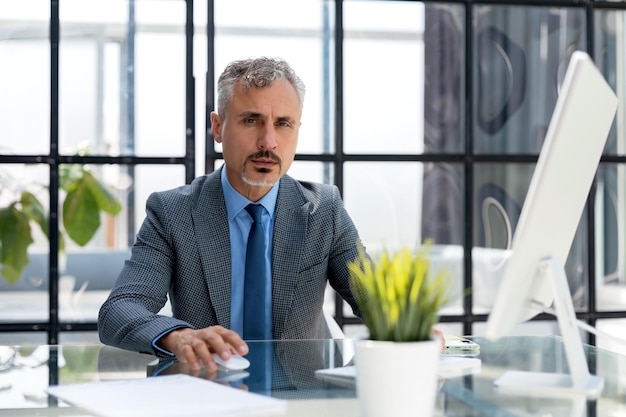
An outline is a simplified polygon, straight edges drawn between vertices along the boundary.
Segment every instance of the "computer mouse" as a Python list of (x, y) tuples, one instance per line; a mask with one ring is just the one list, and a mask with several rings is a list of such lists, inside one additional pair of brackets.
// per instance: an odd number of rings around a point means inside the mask
[(246, 369), (250, 366), (250, 362), (245, 358), (241, 356), (237, 355), (231, 355), (231, 358), (229, 360), (225, 360), (218, 355), (217, 353), (213, 353), (212, 355), (216, 363), (224, 368), (228, 370), (241, 370)]

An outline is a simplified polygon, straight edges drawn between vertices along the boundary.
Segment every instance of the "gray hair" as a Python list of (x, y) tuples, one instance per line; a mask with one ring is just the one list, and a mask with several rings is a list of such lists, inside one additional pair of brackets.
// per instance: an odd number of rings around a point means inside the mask
[(229, 63), (219, 78), (217, 87), (218, 99), (217, 111), (219, 115), (223, 117), (226, 112), (226, 108), (234, 93), (235, 87), (239, 81), (245, 92), (253, 87), (258, 88), (269, 86), (275, 81), (287, 80), (295, 89), (301, 105), (303, 104), (305, 92), (305, 85), (286, 61), (280, 58), (261, 57), (235, 61)]

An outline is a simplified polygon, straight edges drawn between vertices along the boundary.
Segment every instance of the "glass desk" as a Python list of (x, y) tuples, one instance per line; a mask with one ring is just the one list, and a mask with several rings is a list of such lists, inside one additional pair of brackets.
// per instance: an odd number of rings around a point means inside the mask
[[(544, 417), (615, 416), (626, 415), (626, 357), (587, 346), (585, 348), (591, 372), (605, 378), (605, 386), (600, 398), (589, 400), (585, 397), (559, 398), (543, 398), (538, 396), (505, 394), (495, 389), (492, 382), (507, 370), (519, 370), (545, 372), (567, 372), (561, 339), (557, 337), (509, 337), (494, 342), (479, 338), (471, 338), (481, 345), (481, 367), (468, 374), (441, 379), (436, 405), (436, 416), (539, 416)], [(0, 416), (90, 416), (89, 412), (73, 407), (46, 395), (45, 389), (50, 385), (143, 378), (187, 371), (178, 364), (159, 361), (153, 356), (125, 351), (101, 345), (66, 345), (60, 346), (16, 347), (14, 357), (0, 357)], [(244, 382), (250, 391), (287, 400), (286, 416), (355, 417), (359, 415), (354, 384), (348, 382), (336, 383), (321, 379), (315, 373), (316, 369), (343, 366), (352, 362), (355, 342), (349, 339), (332, 340), (251, 342), (250, 348), (264, 346), (274, 350), (271, 365), (271, 389), (267, 389), (260, 382), (248, 380), (225, 382), (223, 372), (208, 374), (205, 370), (193, 376), (220, 381), (237, 386)], [(135, 415), (142, 416), (141, 409)]]

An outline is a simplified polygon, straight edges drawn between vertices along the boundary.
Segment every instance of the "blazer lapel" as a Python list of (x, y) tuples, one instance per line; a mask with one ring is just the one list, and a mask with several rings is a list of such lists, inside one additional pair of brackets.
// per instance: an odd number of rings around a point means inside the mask
[(222, 191), (220, 175), (221, 170), (218, 170), (209, 175), (200, 193), (197, 204), (192, 214), (194, 222), (195, 232), (206, 284), (209, 290), (209, 296), (219, 324), (227, 328), (230, 327), (231, 293), (232, 270), (231, 265), (231, 255), (228, 219)]
[(294, 292), (297, 282), (301, 256), (308, 223), (309, 202), (303, 197), (294, 180), (289, 177), (285, 176), (281, 181), (276, 208), (276, 213), (274, 224), (272, 262), (272, 294), (281, 294), (280, 298), (273, 296), (272, 305), (272, 312), (274, 331), (274, 338), (281, 338), (292, 302)]

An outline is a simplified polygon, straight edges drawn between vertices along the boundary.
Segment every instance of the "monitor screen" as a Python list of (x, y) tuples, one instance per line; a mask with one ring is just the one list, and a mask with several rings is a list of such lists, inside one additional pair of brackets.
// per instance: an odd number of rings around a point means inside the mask
[[(565, 302), (565, 314), (574, 313), (564, 271), (564, 264), (570, 250), (614, 117), (617, 105), (617, 98), (587, 54), (577, 50), (571, 57), (551, 120), (514, 234), (510, 256), (506, 264), (493, 307), (487, 321), (486, 336), (492, 340), (508, 335), (515, 326), (533, 317), (554, 301)], [(545, 260), (550, 260), (553, 271), (540, 271), (539, 267)], [(562, 278), (565, 283), (554, 284), (550, 277)], [(579, 337), (574, 343), (581, 344), (578, 332), (574, 330), (572, 337)], [(560, 331), (564, 334), (563, 323), (559, 320)]]
[(542, 305), (550, 306), (554, 296), (546, 282), (537, 282), (537, 268), (542, 259), (553, 258), (565, 263), (591, 187), (593, 180), (615, 113), (617, 102), (615, 95), (586, 53), (578, 51), (572, 55), (540, 154), (514, 234), (510, 257), (506, 264), (495, 302), (487, 323), (487, 336), (492, 339), (507, 335), (514, 326), (531, 318), (541, 311), (531, 304), (532, 300), (539, 301)]

